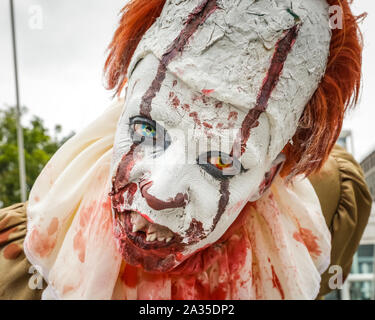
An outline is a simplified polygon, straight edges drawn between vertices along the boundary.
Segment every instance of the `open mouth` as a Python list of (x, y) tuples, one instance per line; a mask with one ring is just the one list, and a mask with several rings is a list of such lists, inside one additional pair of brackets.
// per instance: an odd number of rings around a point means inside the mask
[(168, 228), (164, 226), (153, 223), (144, 218), (141, 213), (131, 210), (126, 210), (121, 213), (117, 213), (117, 219), (121, 222), (120, 224), (124, 229), (127, 236), (133, 243), (143, 249), (156, 249), (174, 246), (181, 241), (181, 237), (174, 233)]

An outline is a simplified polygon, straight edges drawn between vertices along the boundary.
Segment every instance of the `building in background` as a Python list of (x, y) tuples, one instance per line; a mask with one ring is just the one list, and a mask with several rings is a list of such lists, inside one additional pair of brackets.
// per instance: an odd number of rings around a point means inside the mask
[[(358, 249), (353, 259), (351, 272), (348, 277), (341, 290), (337, 290), (326, 296), (326, 299), (353, 300), (375, 300), (375, 203), (373, 203), (372, 210), (368, 225), (365, 230)], [(373, 199), (375, 199), (375, 149), (371, 154), (364, 159), (361, 163), (365, 176), (368, 185)], [(345, 148), (352, 154), (354, 154), (354, 148), (353, 137), (351, 131), (343, 131), (340, 136), (338, 143)]]

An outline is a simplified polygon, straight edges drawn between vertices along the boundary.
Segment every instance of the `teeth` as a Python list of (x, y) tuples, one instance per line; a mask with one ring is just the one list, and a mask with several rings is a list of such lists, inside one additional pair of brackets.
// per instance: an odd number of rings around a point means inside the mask
[(156, 240), (156, 234), (153, 233), (153, 234), (148, 235), (146, 239), (146, 241), (150, 241), (151, 242)]
[(151, 223), (148, 227), (147, 232), (147, 234), (151, 234), (159, 231), (157, 230), (159, 229), (156, 225), (152, 224)]
[(132, 232), (134, 233), (140, 231), (146, 232), (147, 236), (146, 237), (146, 241), (151, 242), (157, 240), (161, 242), (164, 241), (168, 243), (173, 239), (173, 235), (169, 229), (165, 227), (158, 225), (149, 223), (148, 221), (139, 214), (133, 211), (131, 214)]
[(148, 224), (148, 221), (145, 219), (140, 215), (136, 213), (132, 213), (131, 216), (131, 221), (133, 225), (133, 227), (132, 232), (136, 232), (141, 230), (145, 228)]

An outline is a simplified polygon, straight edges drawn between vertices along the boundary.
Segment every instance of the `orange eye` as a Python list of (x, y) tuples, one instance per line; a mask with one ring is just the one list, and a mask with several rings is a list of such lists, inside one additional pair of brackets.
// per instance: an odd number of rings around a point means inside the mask
[(210, 163), (220, 170), (231, 168), (233, 164), (233, 160), (230, 158), (223, 159), (223, 157), (219, 155), (217, 156), (210, 157), (209, 162)]

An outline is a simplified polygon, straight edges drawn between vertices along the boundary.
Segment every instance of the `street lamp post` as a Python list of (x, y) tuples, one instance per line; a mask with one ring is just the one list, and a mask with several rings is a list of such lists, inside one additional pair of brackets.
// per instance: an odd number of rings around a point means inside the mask
[(18, 149), (19, 171), (19, 177), (21, 193), (21, 201), (24, 202), (26, 201), (27, 194), (26, 187), (26, 170), (25, 166), (24, 145), (24, 140), (22, 127), (21, 122), (21, 112), (20, 107), (19, 88), (18, 73), (17, 56), (16, 37), (15, 24), (15, 20), (14, 11), (13, 0), (10, 0), (10, 8), (11, 22), (12, 32), (13, 52), (14, 68), (15, 78), (16, 100), (16, 111), (17, 135)]

